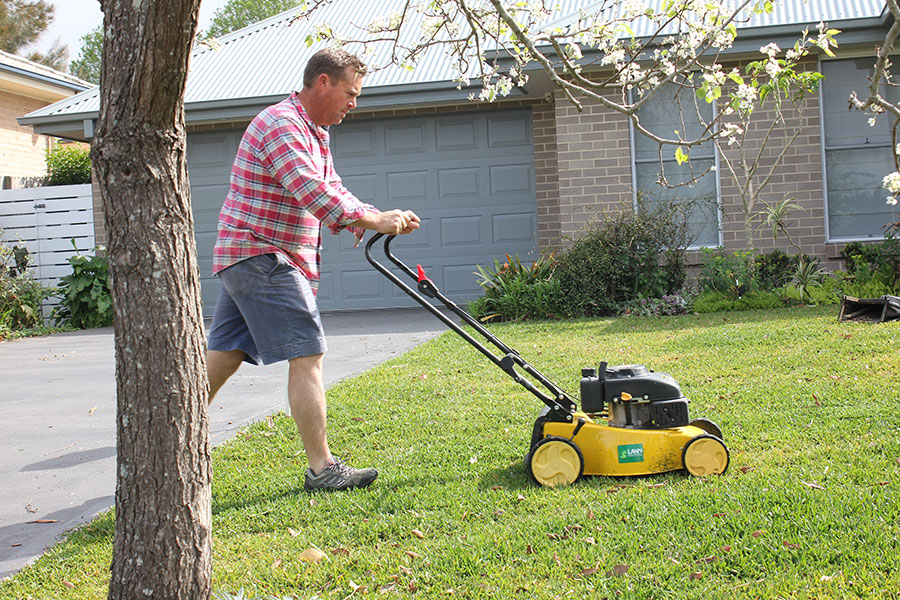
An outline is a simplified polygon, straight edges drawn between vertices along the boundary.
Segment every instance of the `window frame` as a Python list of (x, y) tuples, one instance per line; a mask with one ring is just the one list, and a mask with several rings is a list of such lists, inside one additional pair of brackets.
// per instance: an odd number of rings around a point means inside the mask
[[(883, 147), (890, 153), (891, 149), (891, 143), (881, 144), (853, 144), (834, 146), (828, 146), (826, 139), (825, 106), (824, 89), (828, 82), (824, 78), (818, 90), (819, 112), (820, 156), (822, 175), (821, 179), (823, 200), (825, 236), (825, 244), (839, 244), (855, 242), (876, 241), (883, 241), (885, 237), (884, 233), (861, 236), (846, 236), (842, 237), (832, 236), (831, 227), (831, 214), (828, 184), (828, 165), (827, 155), (829, 151), (872, 149)], [(853, 61), (863, 58), (872, 58), (874, 64), (874, 58), (870, 53), (862, 52), (849, 52), (837, 58), (818, 57), (818, 72), (823, 73), (822, 63), (835, 62)], [(890, 55), (900, 61), (900, 53)]]
[[(720, 165), (718, 147), (714, 142), (710, 141), (712, 149), (711, 156), (697, 157), (699, 159), (708, 160), (712, 157), (714, 170), (705, 176), (714, 176), (715, 191), (716, 245), (705, 243), (693, 244), (687, 247), (687, 251), (697, 251), (708, 248), (718, 248), (724, 246), (723, 218), (720, 174)], [(638, 210), (638, 185), (637, 164), (661, 163), (659, 156), (649, 159), (637, 159), (637, 135), (644, 135), (636, 130), (633, 119), (629, 118), (629, 143), (631, 163), (632, 207), (636, 214)], [(717, 118), (717, 103), (715, 99), (711, 104), (713, 121)], [(674, 156), (670, 159), (662, 158), (663, 169), (666, 163), (676, 163)], [(630, 90), (631, 100), (634, 101), (634, 90)], [(715, 124), (716, 132), (719, 124)]]

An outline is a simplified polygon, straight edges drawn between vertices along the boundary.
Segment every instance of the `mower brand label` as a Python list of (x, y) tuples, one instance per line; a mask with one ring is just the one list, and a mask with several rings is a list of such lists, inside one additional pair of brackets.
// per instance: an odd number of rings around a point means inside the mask
[(630, 444), (626, 445), (618, 445), (618, 453), (619, 463), (627, 463), (644, 462), (644, 453), (642, 444)]

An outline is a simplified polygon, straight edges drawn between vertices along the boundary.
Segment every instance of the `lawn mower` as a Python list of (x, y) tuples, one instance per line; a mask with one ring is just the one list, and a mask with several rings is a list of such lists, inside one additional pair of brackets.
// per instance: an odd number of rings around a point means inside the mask
[[(418, 264), (416, 273), (391, 253), (390, 244), (394, 237), (376, 233), (365, 245), (365, 257), (376, 269), (545, 404), (534, 424), (530, 447), (525, 459), (527, 471), (533, 480), (544, 486), (569, 485), (586, 475), (623, 476), (649, 475), (684, 469), (694, 477), (725, 473), (729, 463), (729, 454), (719, 427), (708, 419), (689, 419), (688, 402), (676, 381), (667, 374), (654, 372), (642, 365), (609, 366), (606, 362), (582, 370), (580, 383), (581, 411), (572, 398), (484, 327), (479, 321), (442, 294)], [(387, 267), (372, 257), (372, 246), (384, 236), (384, 255), (417, 285), (415, 290)], [(426, 298), (438, 301), (499, 350), (499, 354), (491, 350)], [(519, 372), (517, 367), (547, 389), (541, 390)]]

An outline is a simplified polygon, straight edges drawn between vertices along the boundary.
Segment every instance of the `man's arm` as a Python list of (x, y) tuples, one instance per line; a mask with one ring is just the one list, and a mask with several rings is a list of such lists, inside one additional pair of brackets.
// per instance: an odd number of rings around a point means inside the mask
[(353, 222), (352, 225), (358, 227), (375, 231), (382, 234), (393, 235), (410, 233), (420, 227), (420, 219), (412, 210), (404, 210), (397, 209), (383, 212), (368, 212), (361, 218)]

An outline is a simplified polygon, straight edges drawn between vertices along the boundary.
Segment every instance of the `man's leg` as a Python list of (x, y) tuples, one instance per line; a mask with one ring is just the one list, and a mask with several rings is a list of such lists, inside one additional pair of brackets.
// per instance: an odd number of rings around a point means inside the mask
[(327, 466), (333, 462), (327, 441), (326, 424), (326, 401), (322, 373), (322, 354), (303, 356), (290, 360), (288, 390), (290, 408), (304, 446), (310, 469), (317, 475)]
[(214, 397), (218, 391), (227, 380), (232, 375), (236, 372), (246, 356), (244, 352), (240, 350), (223, 351), (209, 350), (207, 356), (207, 363), (209, 386), (209, 402), (211, 403)]

